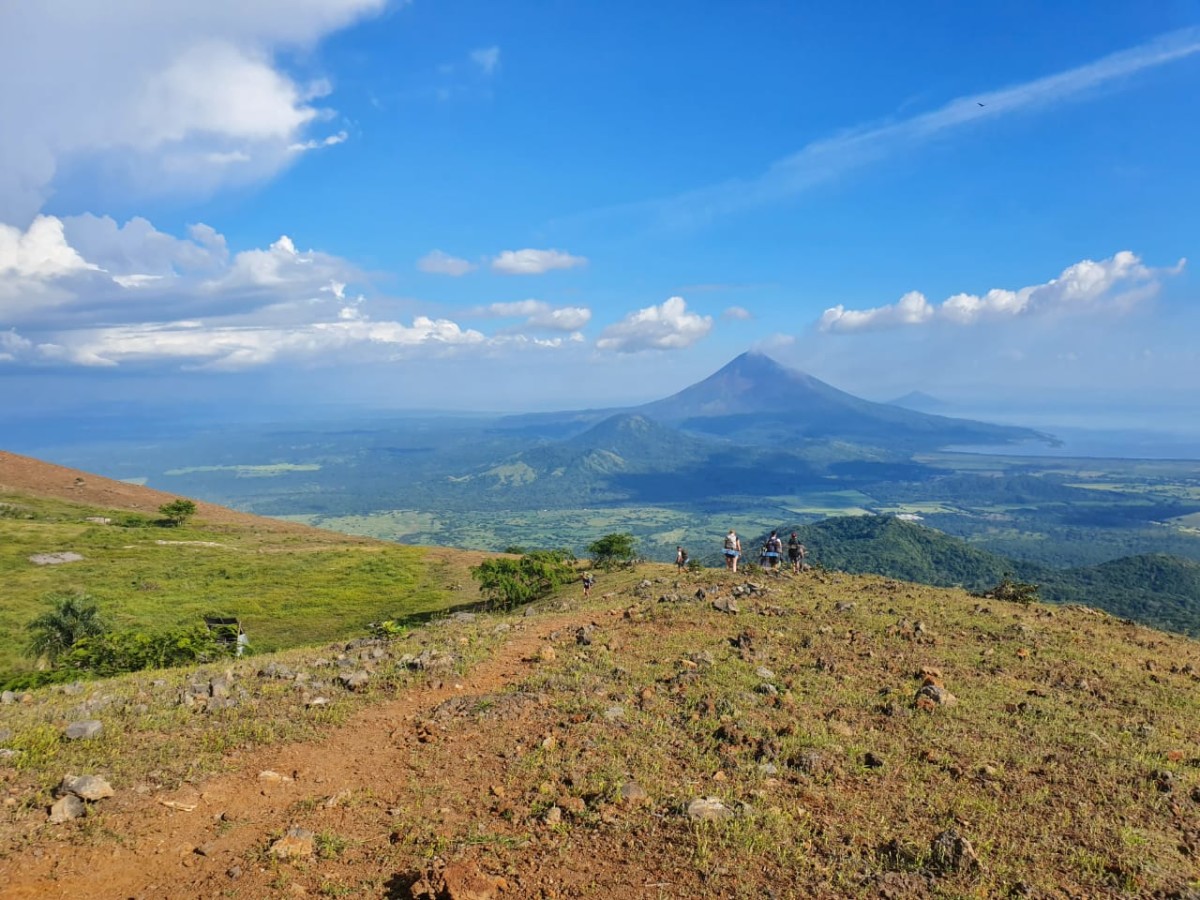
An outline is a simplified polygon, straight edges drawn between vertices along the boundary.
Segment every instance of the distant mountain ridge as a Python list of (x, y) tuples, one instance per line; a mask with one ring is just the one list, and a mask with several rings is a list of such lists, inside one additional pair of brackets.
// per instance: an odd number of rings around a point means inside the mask
[(500, 423), (500, 428), (525, 431), (556, 439), (578, 437), (581, 432), (615, 415), (635, 415), (696, 434), (701, 434), (751, 446), (766, 446), (802, 442), (838, 442), (885, 448), (890, 452), (908, 452), (967, 444), (1000, 444), (1033, 441), (1055, 443), (1053, 436), (1030, 429), (941, 416), (859, 398), (799, 370), (787, 368), (763, 353), (745, 352), (703, 380), (667, 397), (631, 408), (571, 411), (505, 417)]

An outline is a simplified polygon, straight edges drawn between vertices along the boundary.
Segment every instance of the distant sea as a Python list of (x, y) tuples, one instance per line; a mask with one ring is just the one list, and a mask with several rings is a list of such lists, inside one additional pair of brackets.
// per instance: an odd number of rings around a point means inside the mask
[(986, 445), (967, 445), (947, 447), (949, 451), (1010, 456), (1045, 457), (1077, 457), (1111, 459), (1200, 460), (1200, 434), (1172, 433), (1130, 429), (1094, 429), (1046, 427), (1042, 429), (1063, 441), (1059, 447), (1033, 441), (1020, 444)]

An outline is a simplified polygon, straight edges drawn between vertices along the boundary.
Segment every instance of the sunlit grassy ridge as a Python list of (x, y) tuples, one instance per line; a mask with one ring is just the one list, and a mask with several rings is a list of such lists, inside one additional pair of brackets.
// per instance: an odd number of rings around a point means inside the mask
[[(157, 527), (146, 516), (21, 495), (3, 495), (0, 519), (0, 637), (0, 671), (20, 665), (25, 624), (46, 609), (45, 597), (54, 592), (83, 591), (97, 599), (101, 612), (114, 626), (156, 630), (197, 622), (205, 613), (240, 617), (256, 651), (321, 642), (358, 633), (374, 619), (425, 613), (474, 598), (466, 571), (469, 555), (382, 543), (318, 531), (274, 530), (266, 519), (260, 526), (235, 524), (211, 525), (199, 518), (181, 527)], [(66, 551), (80, 553), (84, 560), (60, 565), (35, 566), (29, 556)], [(110, 518), (113, 524), (87, 523), (89, 517)]]

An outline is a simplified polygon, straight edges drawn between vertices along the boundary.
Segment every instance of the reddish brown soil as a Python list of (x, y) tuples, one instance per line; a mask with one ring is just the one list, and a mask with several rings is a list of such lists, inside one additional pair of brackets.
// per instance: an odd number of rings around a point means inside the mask
[[(160, 506), (179, 497), (172, 494), (115, 480), (0, 450), (0, 492), (22, 493), (108, 508), (154, 515)], [(251, 525), (276, 531), (316, 533), (315, 529), (300, 524), (265, 518), (235, 511), (219, 505), (197, 500), (197, 516), (205, 523)]]
[[(52, 898), (158, 898), (303, 896), (333, 882), (363, 885), (353, 896), (408, 897), (413, 870), (396, 871), (396, 854), (388, 852), (408, 837), (388, 824), (398, 807), (411, 816), (419, 806), (448, 834), (496, 798), (479, 794), (480, 787), (502, 782), (506, 762), (503, 748), (530, 724), (524, 716), (507, 717), (483, 738), (467, 723), (423, 726), (437, 707), (451, 698), (491, 695), (526, 676), (545, 637), (585, 617), (575, 612), (518, 623), (507, 643), (467, 676), (411, 690), (359, 712), (349, 723), (312, 742), (259, 749), (230, 758), (231, 773), (163, 796), (126, 793), (108, 801), (94, 843), (41, 840), (0, 860), (0, 899), (13, 900)], [(355, 850), (341, 859), (316, 859), (306, 863), (274, 863), (264, 854), (271, 841), (295, 824), (345, 837)], [(462, 793), (463, 806), (428, 808), (431, 784), (436, 784), (440, 803), (450, 794)], [(514, 883), (501, 896), (550, 896), (539, 887), (521, 891)], [(295, 778), (282, 784), (268, 784), (259, 777), (267, 769)], [(626, 896), (639, 896), (633, 884), (643, 876), (628, 874)], [(595, 857), (581, 860), (581, 873), (596, 865)], [(327, 806), (325, 801), (340, 794), (351, 799)], [(559, 881), (552, 871), (536, 881)], [(242, 870), (235, 879), (228, 872), (234, 865)], [(195, 809), (171, 809), (168, 801)]]

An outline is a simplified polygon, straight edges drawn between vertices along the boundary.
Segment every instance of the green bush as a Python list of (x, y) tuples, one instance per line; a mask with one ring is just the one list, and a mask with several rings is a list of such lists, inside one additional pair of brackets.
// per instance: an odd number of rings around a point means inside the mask
[(612, 533), (602, 537), (588, 545), (587, 549), (597, 567), (609, 569), (619, 565), (631, 565), (635, 558), (635, 539), (631, 533)]
[(214, 660), (223, 657), (232, 656), (235, 651), (234, 645), (220, 641), (205, 625), (192, 625), (157, 633), (150, 633), (134, 630), (107, 633), (79, 640), (60, 661), (63, 669), (86, 672), (101, 677), (147, 669), (164, 668)]
[(69, 651), (79, 641), (86, 638), (93, 638), (104, 633), (106, 627), (98, 612), (97, 604), (90, 596), (82, 592), (51, 594), (46, 598), (54, 607), (34, 619), (25, 626), (30, 635), (26, 648), (26, 654), (34, 660), (46, 658), (53, 666), (61, 655)]
[(192, 501), (184, 498), (179, 498), (171, 502), (161, 505), (158, 511), (170, 525), (177, 526), (184, 524), (197, 510), (196, 504)]
[(994, 600), (1014, 602), (1024, 605), (1039, 601), (1039, 585), (1030, 583), (1015, 581), (1010, 576), (1005, 576), (994, 588), (986, 592), (983, 596)]
[(546, 597), (575, 578), (574, 555), (565, 550), (527, 552), (518, 559), (504, 558), (490, 559), (471, 569), (472, 575), (479, 583), (481, 591), (493, 607), (508, 608)]

